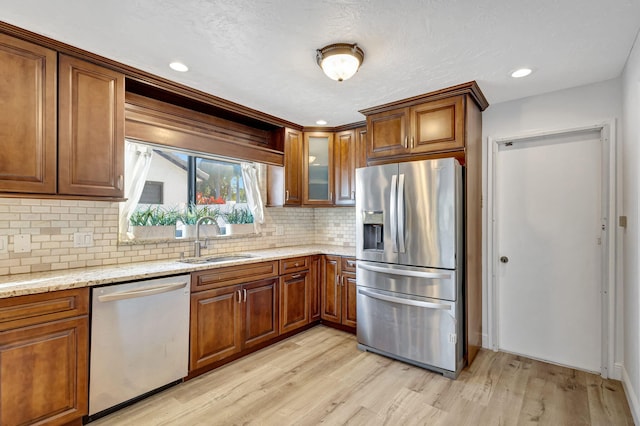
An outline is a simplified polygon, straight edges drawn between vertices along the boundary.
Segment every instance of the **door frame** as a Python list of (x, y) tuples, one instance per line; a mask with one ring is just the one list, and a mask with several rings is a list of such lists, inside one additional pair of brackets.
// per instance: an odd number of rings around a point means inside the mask
[(615, 119), (609, 119), (598, 124), (554, 130), (522, 133), (509, 137), (488, 137), (487, 168), (487, 204), (488, 208), (486, 224), (487, 245), (485, 262), (486, 270), (485, 280), (487, 284), (487, 346), (494, 351), (499, 350), (498, 328), (499, 324), (498, 303), (498, 261), (497, 252), (498, 244), (497, 233), (499, 217), (497, 211), (497, 185), (499, 173), (497, 165), (497, 157), (500, 146), (509, 142), (516, 143), (547, 136), (557, 136), (600, 131), (602, 146), (602, 213), (604, 229), (602, 244), (602, 283), (601, 296), (602, 322), (601, 327), (602, 333), (601, 374), (604, 378), (612, 377), (620, 380), (621, 372), (619, 368), (614, 368), (615, 354), (616, 295), (617, 279), (621, 276), (620, 265), (616, 263), (616, 252), (620, 253), (617, 242), (621, 240), (617, 235), (619, 231), (615, 222), (617, 211), (621, 211), (619, 206), (620, 198), (617, 193), (616, 183), (620, 181), (618, 162)]

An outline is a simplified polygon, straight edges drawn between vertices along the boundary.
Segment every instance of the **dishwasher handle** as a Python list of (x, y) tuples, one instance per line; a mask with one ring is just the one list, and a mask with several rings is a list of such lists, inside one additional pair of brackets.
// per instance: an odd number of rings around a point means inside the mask
[(98, 296), (98, 300), (101, 302), (106, 302), (129, 299), (149, 296), (168, 292), (187, 287), (187, 282), (180, 282), (178, 283), (168, 284), (159, 286), (149, 287), (141, 289), (121, 292)]

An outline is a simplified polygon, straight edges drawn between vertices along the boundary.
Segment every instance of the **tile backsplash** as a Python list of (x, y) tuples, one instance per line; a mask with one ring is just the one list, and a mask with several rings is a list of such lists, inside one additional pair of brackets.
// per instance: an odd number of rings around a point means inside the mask
[[(0, 236), (8, 236), (8, 245), (0, 254), (0, 275), (46, 271), (93, 266), (124, 264), (136, 262), (178, 258), (182, 252), (191, 257), (193, 251), (192, 242), (182, 241), (142, 244), (118, 243), (118, 202), (40, 199), (0, 198)], [(272, 248), (313, 243), (355, 247), (355, 208), (342, 208), (265, 208), (265, 223), (260, 235), (238, 238), (223, 238), (212, 242), (203, 254), (212, 255), (245, 250)], [(31, 243), (30, 252), (15, 253), (15, 235), (29, 234)], [(80, 232), (93, 233), (93, 247), (74, 247), (74, 234)]]

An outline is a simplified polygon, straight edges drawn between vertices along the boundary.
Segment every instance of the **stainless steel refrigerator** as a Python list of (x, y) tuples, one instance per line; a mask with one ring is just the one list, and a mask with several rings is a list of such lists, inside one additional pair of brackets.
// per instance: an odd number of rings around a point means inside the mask
[(356, 169), (357, 340), (360, 349), (377, 353), (440, 372), (454, 379), (463, 367), (464, 343), (464, 307), (462, 289), (463, 273), (463, 220), (462, 168), (455, 158), (389, 164)]

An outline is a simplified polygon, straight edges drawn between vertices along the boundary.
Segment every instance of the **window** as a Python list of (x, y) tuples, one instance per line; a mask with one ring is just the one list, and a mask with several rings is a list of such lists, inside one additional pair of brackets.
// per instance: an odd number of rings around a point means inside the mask
[[(230, 212), (234, 209), (247, 209), (247, 196), (241, 163), (193, 152), (187, 152), (150, 144), (127, 141), (125, 152), (125, 190), (128, 200), (121, 205), (120, 222), (120, 230), (123, 241), (132, 238), (128, 233), (132, 224), (129, 220), (135, 211), (142, 212), (147, 210), (167, 212), (173, 216), (179, 225), (190, 225), (193, 218), (193, 205), (198, 211), (208, 207), (223, 213)], [(224, 225), (222, 215), (218, 225)]]
[(140, 197), (139, 204), (163, 204), (164, 186), (164, 182), (150, 181), (146, 181), (141, 195)]
[(195, 204), (225, 204), (229, 201), (237, 203), (247, 203), (240, 164), (231, 163), (220, 160), (195, 157), (196, 176), (195, 193)]

